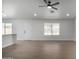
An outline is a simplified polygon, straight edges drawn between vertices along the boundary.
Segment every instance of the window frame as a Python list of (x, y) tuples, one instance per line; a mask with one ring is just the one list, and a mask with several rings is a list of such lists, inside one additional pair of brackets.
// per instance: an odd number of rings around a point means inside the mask
[(2, 35), (12, 34), (12, 23), (2, 23)]
[[(44, 23), (44, 35), (60, 35), (60, 23)], [(50, 32), (50, 34), (48, 33), (48, 28), (46, 29), (47, 25), (49, 25), (48, 27), (50, 28), (50, 31), (49, 32)], [(56, 32), (58, 32), (57, 34)], [(49, 24), (50, 24), (50, 25)], [(47, 32), (46, 32), (47, 31)]]

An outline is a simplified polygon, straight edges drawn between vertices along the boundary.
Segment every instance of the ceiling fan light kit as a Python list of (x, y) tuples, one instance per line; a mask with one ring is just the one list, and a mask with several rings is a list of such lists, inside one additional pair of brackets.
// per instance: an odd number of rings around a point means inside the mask
[(49, 9), (51, 9), (51, 6), (46, 7)]

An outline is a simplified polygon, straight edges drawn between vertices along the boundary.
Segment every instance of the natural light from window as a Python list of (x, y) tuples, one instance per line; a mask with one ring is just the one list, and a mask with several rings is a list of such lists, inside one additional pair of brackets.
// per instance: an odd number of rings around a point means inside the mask
[(2, 23), (2, 32), (3, 36), (5, 34), (12, 34), (12, 23)]
[(44, 35), (60, 35), (60, 23), (44, 23)]

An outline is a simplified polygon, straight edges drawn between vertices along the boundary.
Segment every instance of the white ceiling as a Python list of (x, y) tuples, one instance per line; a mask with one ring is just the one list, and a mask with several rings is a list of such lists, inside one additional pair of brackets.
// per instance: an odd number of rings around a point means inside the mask
[[(37, 6), (41, 5), (45, 5), (46, 4), (42, 1), (44, 0), (2, 0), (2, 3), (3, 7), (2, 5), (3, 13), (7, 15), (7, 17), (18, 19), (59, 19), (70, 18), (68, 19), (73, 18), (77, 17), (76, 16), (76, 1), (74, 0), (51, 0), (52, 2), (53, 3), (57, 1), (61, 2), (60, 3), (60, 4), (56, 6), (59, 10), (54, 10), (55, 12), (54, 13), (50, 13), (50, 9), (45, 8), (47, 7), (43, 7), (41, 8)], [(69, 15), (71, 16), (66, 16), (67, 13), (71, 14)], [(34, 13), (37, 13), (37, 16), (34, 16)]]

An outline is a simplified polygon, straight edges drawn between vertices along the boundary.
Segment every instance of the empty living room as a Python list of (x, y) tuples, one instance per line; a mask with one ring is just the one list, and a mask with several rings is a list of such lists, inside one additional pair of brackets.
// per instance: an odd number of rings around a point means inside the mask
[(76, 0), (2, 0), (2, 59), (76, 59)]

